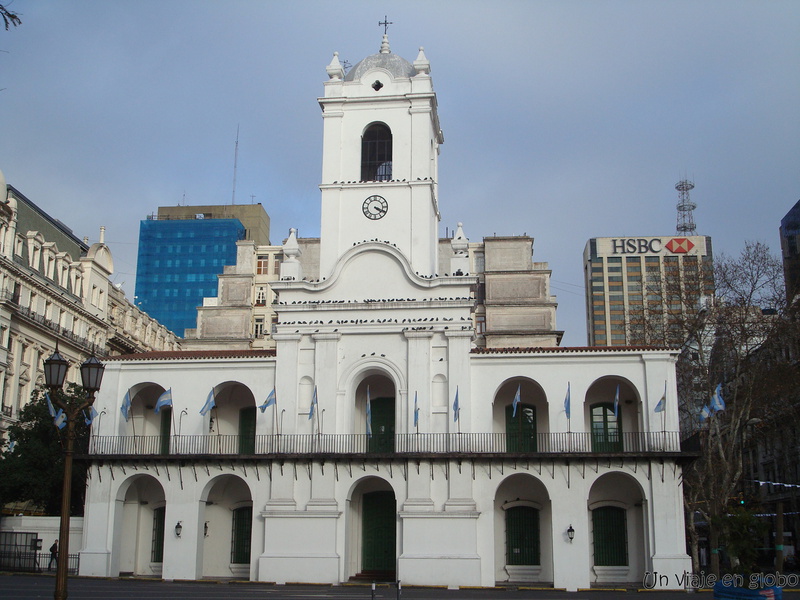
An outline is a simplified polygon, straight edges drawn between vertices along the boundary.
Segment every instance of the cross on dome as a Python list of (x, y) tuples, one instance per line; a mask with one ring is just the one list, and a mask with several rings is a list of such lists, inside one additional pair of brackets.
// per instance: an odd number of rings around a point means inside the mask
[(384, 34), (385, 36), (388, 32), (388, 26), (394, 23), (392, 22), (388, 22), (388, 18), (385, 14), (384, 20), (383, 22), (379, 22), (378, 25), (380, 26), (384, 26)]

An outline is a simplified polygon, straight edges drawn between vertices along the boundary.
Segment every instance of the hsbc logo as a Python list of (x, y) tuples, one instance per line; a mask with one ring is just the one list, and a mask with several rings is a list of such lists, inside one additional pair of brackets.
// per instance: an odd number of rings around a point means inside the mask
[(663, 248), (674, 254), (686, 254), (696, 245), (687, 238), (672, 238), (664, 245), (661, 238), (624, 238), (622, 239), (612, 239), (612, 254), (657, 254), (661, 252)]
[(672, 238), (665, 246), (669, 251), (677, 254), (681, 254), (689, 252), (695, 245), (687, 238)]
[(661, 240), (658, 238), (631, 238), (627, 239), (612, 239), (613, 254), (642, 254), (649, 253), (653, 254), (661, 252)]

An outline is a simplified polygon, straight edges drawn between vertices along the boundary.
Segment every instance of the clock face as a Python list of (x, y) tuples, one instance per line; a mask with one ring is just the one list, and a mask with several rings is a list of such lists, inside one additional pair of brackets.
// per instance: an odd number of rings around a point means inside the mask
[(376, 195), (372, 195), (365, 200), (362, 206), (363, 213), (368, 219), (375, 220), (380, 219), (385, 216), (388, 210), (388, 203), (382, 196)]

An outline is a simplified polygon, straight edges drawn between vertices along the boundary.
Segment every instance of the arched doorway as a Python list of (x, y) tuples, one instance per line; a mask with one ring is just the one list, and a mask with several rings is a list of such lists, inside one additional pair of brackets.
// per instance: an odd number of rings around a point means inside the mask
[(251, 491), (245, 482), (236, 475), (223, 475), (214, 479), (207, 488), (207, 493), (201, 496), (201, 519), (203, 531), (198, 537), (202, 545), (202, 576), (209, 577), (249, 576), (250, 571), (253, 515)]
[(538, 383), (530, 379), (519, 377), (503, 382), (495, 395), (493, 412), (494, 432), (505, 433), (505, 452), (529, 452), (549, 451), (549, 431), (547, 401), (544, 391)]
[(369, 477), (358, 483), (354, 489), (350, 504), (350, 555), (351, 573), (357, 578), (377, 580), (394, 580), (396, 575), (397, 547), (397, 503), (394, 491), (386, 481), (376, 477)]
[(396, 410), (395, 391), (394, 383), (385, 374), (368, 374), (356, 388), (356, 414), (362, 418), (363, 426), (357, 426), (356, 430), (363, 430), (366, 435), (366, 452), (386, 454), (395, 451)]
[(585, 415), (590, 426), (592, 451), (602, 453), (615, 453), (640, 449), (641, 441), (637, 432), (641, 431), (640, 401), (636, 388), (625, 378), (610, 376), (598, 379), (588, 388), (585, 403)]
[(130, 478), (127, 486), (122, 485), (118, 496), (122, 508), (115, 516), (114, 550), (119, 562), (118, 574), (140, 575), (148, 576), (161, 574), (163, 568), (166, 507), (165, 494), (162, 485), (154, 477), (147, 475), (138, 475)]
[(255, 398), (252, 392), (246, 385), (232, 381), (218, 385), (215, 389), (215, 400), (216, 406), (212, 409), (209, 424), (210, 433), (216, 441), (220, 453), (251, 455), (255, 453), (256, 419), (256, 407)]
[(503, 481), (498, 488), (495, 497), (495, 580), (502, 582), (545, 582), (552, 581), (552, 556), (551, 505), (548, 493), (542, 482), (533, 476), (525, 474), (515, 474)]
[(125, 449), (134, 454), (160, 454), (165, 455), (170, 453), (170, 440), (174, 432), (171, 406), (162, 406), (157, 414), (155, 410), (158, 399), (166, 390), (161, 385), (153, 383), (141, 383), (129, 390), (131, 401), (129, 412), (127, 428), (132, 437), (125, 443), (131, 447)]
[(592, 581), (599, 583), (627, 583), (640, 580), (641, 573), (647, 568), (648, 559), (645, 555), (645, 502), (642, 490), (638, 482), (625, 473), (613, 472), (601, 476), (592, 485), (588, 500), (592, 545)]

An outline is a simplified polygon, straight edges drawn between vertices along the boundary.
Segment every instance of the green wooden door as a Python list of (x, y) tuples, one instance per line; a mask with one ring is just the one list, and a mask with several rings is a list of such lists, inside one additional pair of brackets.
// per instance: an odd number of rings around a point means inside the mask
[(592, 511), (592, 516), (594, 551), (594, 566), (628, 566), (626, 515), (626, 511), (622, 508), (612, 506), (598, 507)]
[(623, 452), (622, 432), (621, 421), (614, 415), (613, 404), (609, 403), (597, 404), (591, 406), (591, 414), (592, 448), (593, 452)]
[(246, 564), (250, 562), (251, 550), (252, 516), (252, 507), (242, 507), (237, 509), (233, 510), (232, 519), (232, 537), (231, 564)]
[(251, 455), (255, 453), (256, 410), (255, 406), (243, 408), (239, 412), (239, 454)]
[(373, 571), (395, 571), (396, 565), (396, 505), (394, 493), (390, 491), (379, 491), (364, 494), (362, 500), (362, 572)]
[(390, 453), (394, 451), (395, 409), (395, 402), (394, 398), (376, 398), (371, 400), (371, 421), (372, 435), (368, 441), (368, 451), (378, 453)]
[(169, 454), (170, 448), (170, 437), (171, 427), (172, 407), (162, 407), (160, 410), (161, 419), (160, 428), (160, 437), (159, 450), (160, 454), (165, 455)]
[(507, 442), (506, 444), (508, 452), (537, 452), (536, 427), (536, 411), (534, 406), (526, 404), (519, 404), (517, 407), (516, 416), (513, 416), (513, 405), (506, 406), (506, 426)]
[(540, 565), (539, 521), (539, 511), (533, 507), (525, 506), (510, 507), (505, 513), (506, 519), (506, 565)]
[(163, 562), (164, 532), (165, 534), (165, 507), (158, 507), (153, 510), (153, 525), (151, 549), (151, 562), (158, 563)]

